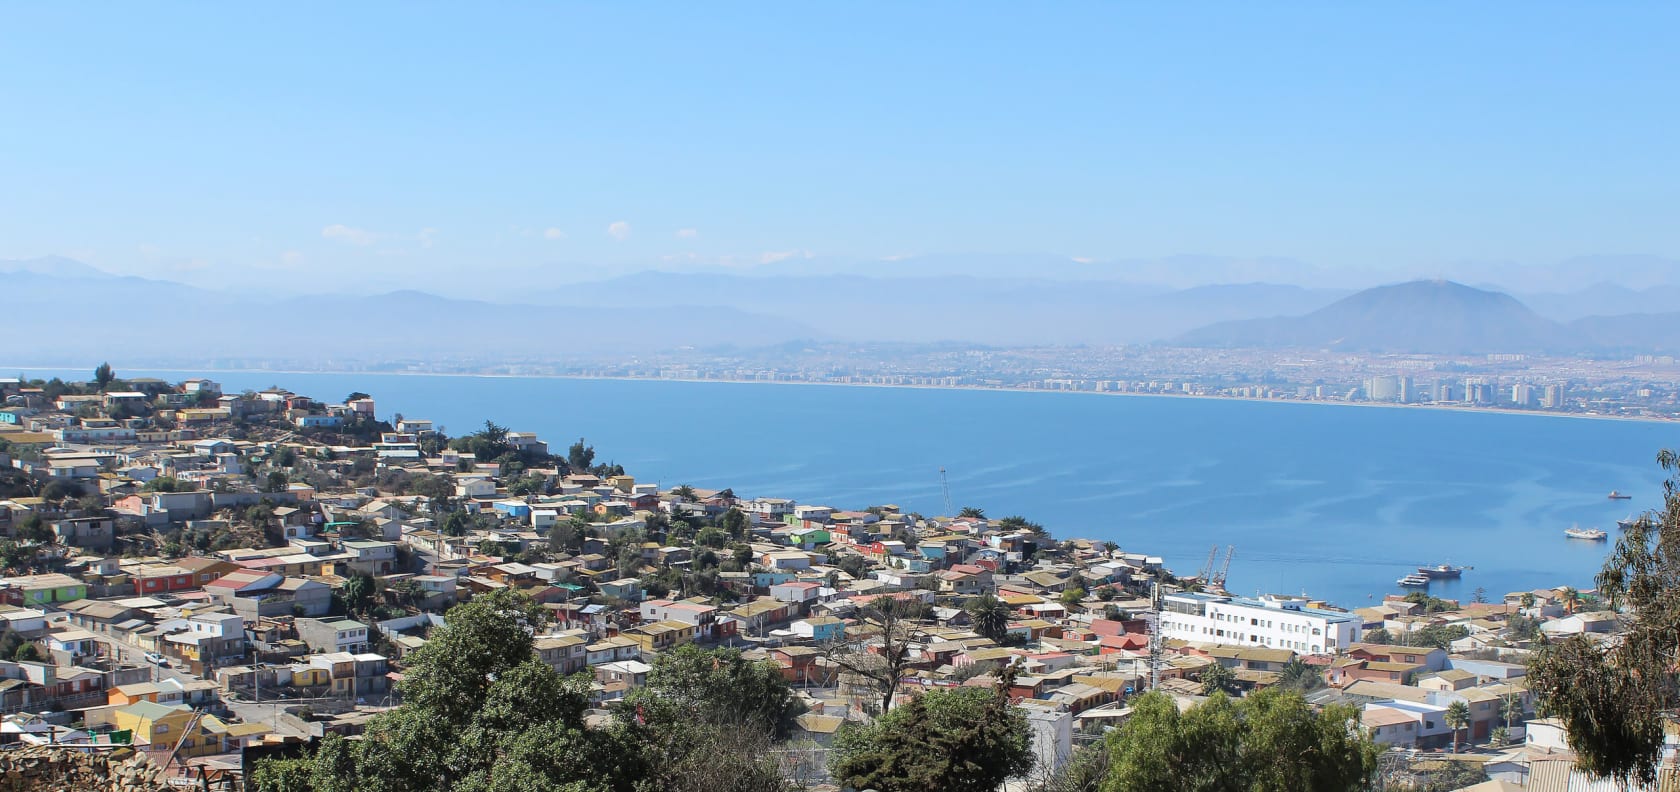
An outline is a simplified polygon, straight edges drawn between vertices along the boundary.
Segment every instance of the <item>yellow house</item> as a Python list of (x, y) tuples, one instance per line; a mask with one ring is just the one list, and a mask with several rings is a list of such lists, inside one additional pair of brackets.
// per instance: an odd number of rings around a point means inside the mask
[(116, 686), (107, 690), (107, 705), (125, 706), (141, 701), (156, 702), (159, 692), (159, 685), (149, 682)]
[(644, 653), (651, 654), (693, 641), (695, 626), (672, 620), (666, 620), (636, 626), (622, 632), (620, 636), (634, 641), (640, 646)]
[(116, 729), (132, 731), (135, 744), (152, 746), (154, 750), (174, 749), (176, 745), (180, 745), (179, 756), (191, 757), (223, 752), (223, 741), (218, 734), (227, 731), (227, 726), (213, 716), (206, 715), (194, 722), (195, 712), (185, 705), (167, 706), (148, 701), (138, 701), (114, 712), (112, 717)]
[(311, 666), (293, 665), (292, 670), (291, 686), (298, 687), (304, 687), (323, 686), (331, 683), (331, 675), (329, 669)]

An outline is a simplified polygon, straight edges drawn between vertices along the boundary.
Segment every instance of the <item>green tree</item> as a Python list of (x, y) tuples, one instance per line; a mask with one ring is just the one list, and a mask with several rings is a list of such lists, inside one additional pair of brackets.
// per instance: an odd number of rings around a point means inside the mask
[(1572, 587), (1565, 587), (1562, 592), (1562, 597), (1565, 601), (1567, 613), (1572, 614), (1577, 610), (1582, 598), (1580, 592)]
[(353, 573), (345, 581), (340, 593), (346, 612), (352, 615), (363, 615), (371, 612), (374, 606), (377, 584), (373, 576), (363, 573)]
[(1467, 702), (1460, 700), (1454, 700), (1446, 709), (1443, 716), (1444, 723), (1453, 730), (1453, 740), (1454, 752), (1457, 753), (1459, 748), (1461, 731), (1469, 726), (1471, 719), (1471, 715)]
[(1236, 677), (1231, 670), (1217, 661), (1203, 668), (1200, 677), (1202, 685), (1202, 692), (1204, 696), (1211, 696), (1218, 693), (1235, 694), (1238, 690)]
[(284, 472), (276, 470), (268, 473), (266, 480), (266, 491), (272, 493), (277, 493), (285, 491), (289, 484), (289, 478)]
[(965, 506), (961, 508), (958, 516), (962, 518), (985, 519), (985, 514), (983, 509), (977, 507)]
[(1616, 610), (1637, 615), (1624, 624), (1618, 641), (1599, 643), (1577, 635), (1539, 647), (1530, 660), (1528, 687), (1537, 697), (1537, 706), (1561, 720), (1581, 770), (1622, 783), (1655, 785), (1664, 742), (1664, 724), (1668, 712), (1680, 706), (1680, 688), (1674, 673), (1674, 647), (1680, 643), (1680, 602), (1673, 593), (1680, 590), (1680, 455), (1665, 449), (1657, 457), (1666, 474), (1663, 508), (1623, 531), (1596, 579), (1598, 591)]
[(184, 491), (190, 489), (176, 478), (168, 476), (160, 476), (145, 483), (142, 488), (144, 491), (170, 493)]
[[(1001, 530), (1011, 532), (1022, 531), (1042, 536), (1047, 535), (1047, 531), (1042, 525), (1018, 515), (1004, 517), (997, 521), (997, 527)], [(978, 516), (984, 517), (983, 513)]]
[(747, 661), (738, 650), (723, 648), (707, 650), (690, 643), (656, 655), (645, 686), (632, 692), (617, 710), (621, 718), (672, 724), (708, 723), (719, 727), (763, 733), (776, 740), (785, 739), (795, 727), (795, 719), (806, 710), (773, 661)]
[(697, 499), (697, 495), (693, 487), (687, 484), (683, 484), (672, 490), (672, 494), (684, 502), (691, 502)]
[(732, 507), (725, 512), (720, 519), (719, 525), (732, 539), (739, 540), (745, 537), (748, 526), (748, 521), (744, 513), (737, 509)]
[(1011, 706), (1005, 685), (993, 689), (959, 688), (926, 692), (866, 726), (846, 726), (837, 736), (831, 761), (832, 772), (845, 787), (886, 792), (993, 792), (1008, 778), (1027, 774), (1034, 762), (1025, 715)]
[(108, 362), (103, 362), (94, 370), (94, 381), (100, 391), (104, 391), (115, 379), (115, 374), (112, 368)]
[(448, 536), (456, 537), (465, 535), (472, 525), (472, 519), (463, 511), (454, 511), (446, 515), (440, 527), (442, 533)]
[(1084, 601), (1087, 592), (1082, 588), (1076, 586), (1065, 589), (1059, 596), (1059, 602), (1066, 607), (1071, 608), (1078, 606)]
[(1269, 689), (1236, 701), (1219, 694), (1181, 714), (1171, 697), (1154, 691), (1134, 701), (1132, 718), (1108, 735), (1111, 768), (1103, 789), (1108, 792), (1346, 792), (1370, 788), (1380, 751), (1360, 729), (1360, 711), (1352, 705), (1333, 705), (1315, 712), (1298, 693)]
[(1007, 605), (990, 593), (983, 593), (967, 602), (964, 609), (969, 615), (975, 627), (975, 631), (982, 636), (1000, 643), (1007, 633), (1010, 611)]
[(1280, 672), (1280, 681), (1284, 686), (1302, 693), (1310, 692), (1324, 686), (1319, 670), (1297, 658), (1292, 660), (1283, 667)]
[(1364, 633), (1362, 637), (1364, 642), (1374, 644), (1392, 645), (1394, 642), (1394, 637), (1389, 631), (1384, 628), (1378, 628)]
[(14, 527), (14, 536), (24, 542), (34, 544), (51, 544), (55, 537), (52, 529), (38, 513), (31, 513)]
[(577, 442), (571, 445), (568, 450), (567, 461), (571, 471), (589, 471), (595, 457), (595, 452), (592, 446), (587, 445), (584, 438), (580, 437)]
[(587, 695), (582, 681), (564, 680), (534, 654), (532, 631), (541, 627), (542, 609), (510, 588), (483, 594), (448, 611), (445, 625), (434, 630), (426, 645), (412, 653), (399, 689), (405, 704), (371, 719), (360, 742), (328, 738), (311, 758), (280, 763), (265, 762), (254, 775), (261, 791), (378, 792), (556, 789), (579, 790), (631, 789), (637, 774), (613, 747), (611, 735), (583, 729)]
[(371, 398), (371, 396), (364, 392), (354, 391), (346, 396), (345, 401), (346, 404), (354, 401)]
[(696, 545), (714, 549), (720, 549), (726, 546), (730, 540), (730, 535), (722, 529), (715, 526), (707, 526), (698, 533), (695, 538)]
[(1501, 714), (1507, 731), (1513, 725), (1513, 721), (1520, 719), (1525, 715), (1524, 701), (1522, 695), (1518, 693), (1508, 693), (1501, 697)]
[(44, 659), (40, 650), (34, 643), (26, 642), (20, 644), (12, 654), (10, 659), (14, 662), (40, 662)]

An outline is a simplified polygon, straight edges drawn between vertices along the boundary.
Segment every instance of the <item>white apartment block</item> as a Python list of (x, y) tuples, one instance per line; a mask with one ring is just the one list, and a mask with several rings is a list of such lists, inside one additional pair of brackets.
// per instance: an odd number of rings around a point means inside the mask
[(1352, 614), (1308, 608), (1302, 599), (1268, 596), (1260, 600), (1194, 593), (1164, 595), (1159, 621), (1162, 637), (1200, 643), (1264, 647), (1290, 650), (1304, 654), (1333, 653), (1344, 650), (1361, 639), (1362, 619)]

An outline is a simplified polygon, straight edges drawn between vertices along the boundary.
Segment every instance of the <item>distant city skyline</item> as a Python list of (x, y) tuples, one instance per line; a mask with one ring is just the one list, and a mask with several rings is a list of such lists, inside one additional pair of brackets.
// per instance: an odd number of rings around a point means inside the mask
[(1644, 256), (1658, 270), (1680, 270), (1680, 166), (1668, 139), (1680, 116), (1679, 55), (1669, 43), (1680, 7), (1494, 3), (1396, 7), (1214, 5), (1196, 8), (1068, 4), (1022, 14), (1007, 6), (766, 7), (700, 16), (681, 6), (454, 9), (371, 4), (320, 12), (153, 7), (15, 7), (0, 32), (0, 100), (13, 120), (0, 130), (0, 260), (63, 255), (114, 273), (238, 290), (375, 292), (405, 287), (477, 295), (647, 271), (933, 273), (1041, 277), (1053, 262), (1199, 281), (1299, 281), (1276, 273), (1317, 273), (1317, 284), (1347, 289), (1410, 276), (1487, 282), (1486, 273), (1551, 272), (1575, 257), (1590, 257), (1572, 285), (1680, 283), (1621, 269), (1616, 256)]

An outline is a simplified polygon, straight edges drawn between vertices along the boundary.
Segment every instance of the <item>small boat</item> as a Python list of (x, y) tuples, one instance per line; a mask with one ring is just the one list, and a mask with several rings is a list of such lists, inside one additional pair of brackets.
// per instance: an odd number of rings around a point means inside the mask
[(1629, 518), (1621, 519), (1616, 521), (1617, 527), (1621, 530), (1626, 531), (1638, 524), (1640, 518), (1628, 517)]
[(1564, 531), (1567, 538), (1595, 541), (1602, 541), (1606, 539), (1608, 534), (1601, 529), (1584, 529), (1577, 527), (1572, 527)]
[(1431, 566), (1418, 567), (1417, 574), (1429, 579), (1459, 579), (1466, 567), (1449, 565), (1444, 563)]
[(1397, 584), (1403, 587), (1424, 587), (1428, 586), (1430, 582), (1430, 578), (1420, 574), (1410, 574), (1397, 580)]
[(1612, 500), (1630, 500), (1633, 496), (1624, 494), (1616, 490), (1612, 490), (1607, 497)]

